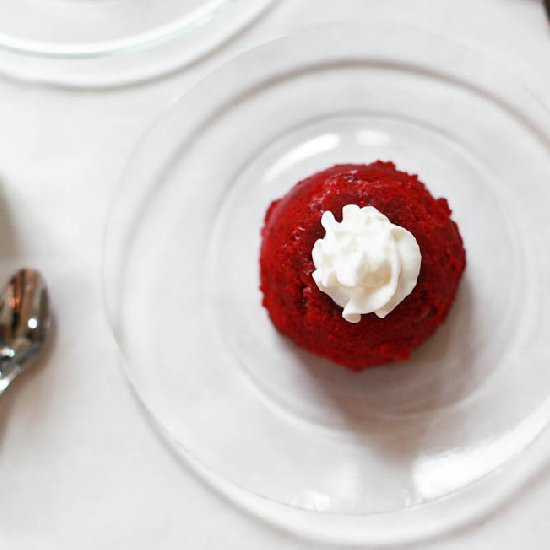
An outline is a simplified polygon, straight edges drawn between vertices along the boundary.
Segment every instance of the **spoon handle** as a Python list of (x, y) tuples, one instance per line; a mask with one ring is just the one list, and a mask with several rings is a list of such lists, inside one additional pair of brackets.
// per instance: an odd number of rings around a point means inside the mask
[(0, 372), (0, 397), (5, 392), (11, 383), (23, 370), (20, 365), (14, 365)]

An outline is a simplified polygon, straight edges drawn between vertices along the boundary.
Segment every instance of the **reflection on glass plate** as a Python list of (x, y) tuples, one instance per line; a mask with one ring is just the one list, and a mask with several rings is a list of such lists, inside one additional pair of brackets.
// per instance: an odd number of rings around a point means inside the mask
[[(546, 211), (550, 165), (547, 112), (512, 79), (466, 49), (419, 31), (332, 26), (292, 35), (254, 49), (215, 72), (187, 94), (154, 126), (133, 156), (116, 199), (107, 232), (104, 272), (107, 310), (130, 381), (162, 432), (180, 453), (219, 488), (258, 513), (302, 534), (336, 542), (397, 543), (433, 535), (464, 522), (497, 500), (497, 492), (483, 491), (483, 483), (505, 478), (503, 466), (526, 449), (548, 424), (550, 379), (545, 343), (550, 317), (540, 305), (547, 300), (550, 263), (536, 251), (547, 250), (550, 240)], [(464, 238), (468, 256), (467, 270), (449, 320), (409, 363), (376, 368), (356, 375), (296, 348), (274, 331), (262, 306), (258, 285), (259, 232), (266, 207), (302, 177), (338, 162), (370, 162), (377, 159), (393, 160), (399, 169), (417, 173), (435, 195), (448, 198)], [(270, 514), (262, 510), (268, 505), (279, 511)]]

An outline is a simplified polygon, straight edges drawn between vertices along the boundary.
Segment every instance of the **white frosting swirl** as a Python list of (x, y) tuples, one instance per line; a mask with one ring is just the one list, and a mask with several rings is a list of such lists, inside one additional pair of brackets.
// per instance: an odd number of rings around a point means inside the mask
[(391, 223), (389, 219), (375, 208), (371, 206), (361, 208), (354, 204), (348, 204), (342, 208), (342, 222), (337, 222), (332, 212), (325, 210), (320, 221), (326, 231), (325, 236), (315, 242), (312, 252), (313, 263), (316, 268), (312, 275), (319, 289), (329, 295), (336, 304), (344, 308), (342, 315), (347, 322), (356, 323), (361, 320), (361, 315), (373, 312), (381, 319), (387, 315), (410, 294), (416, 285), (421, 265), (421, 252), (415, 237), (407, 230)]

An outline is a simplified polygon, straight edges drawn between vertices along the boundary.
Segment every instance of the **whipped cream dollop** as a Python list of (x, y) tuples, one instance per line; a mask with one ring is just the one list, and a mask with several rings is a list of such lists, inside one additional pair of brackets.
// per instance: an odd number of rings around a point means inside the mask
[(320, 222), (326, 231), (325, 236), (315, 242), (312, 252), (312, 257), (315, 269), (312, 276), (319, 289), (329, 295), (336, 304), (343, 308), (342, 318), (351, 323), (359, 323), (362, 314), (375, 313), (380, 319), (387, 315), (410, 294), (416, 285), (421, 265), (421, 252), (415, 237), (403, 227), (392, 224), (388, 218), (372, 206), (360, 207), (354, 204), (348, 204), (342, 208), (342, 221), (338, 222), (331, 211), (324, 211)]

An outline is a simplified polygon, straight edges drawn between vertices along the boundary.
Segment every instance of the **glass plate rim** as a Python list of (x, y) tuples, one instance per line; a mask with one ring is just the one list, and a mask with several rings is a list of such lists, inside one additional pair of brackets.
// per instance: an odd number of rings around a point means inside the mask
[(50, 58), (86, 59), (140, 50), (163, 43), (202, 26), (229, 6), (239, 0), (210, 0), (209, 4), (198, 8), (189, 14), (181, 17), (174, 21), (128, 37), (104, 41), (81, 43), (57, 43), (27, 39), (6, 33), (0, 33), (0, 48), (7, 51), (23, 55)]

